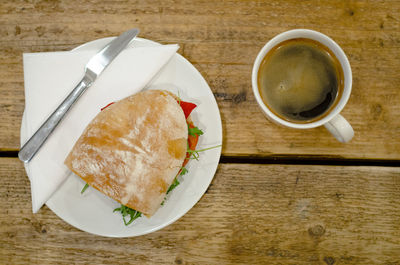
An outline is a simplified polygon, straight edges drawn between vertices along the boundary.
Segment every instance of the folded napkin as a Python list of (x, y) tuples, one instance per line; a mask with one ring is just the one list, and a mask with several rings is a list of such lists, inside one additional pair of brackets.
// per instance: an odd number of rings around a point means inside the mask
[[(118, 56), (79, 99), (67, 114), (36, 155), (29, 163), (24, 164), (31, 183), (32, 203), (33, 212), (36, 213), (71, 173), (63, 162), (76, 141), (90, 121), (99, 113), (100, 109), (111, 102), (116, 101), (140, 91), (176, 53), (179, 45), (162, 45), (153, 47), (134, 47), (125, 49)], [(84, 67), (88, 61), (99, 50), (87, 50), (83, 51), (52, 52), (44, 53), (31, 53), (23, 54), (25, 90), (25, 108), (23, 124), (21, 132), (22, 138), (22, 145), (32, 135), (63, 100), (81, 79), (84, 73)]]

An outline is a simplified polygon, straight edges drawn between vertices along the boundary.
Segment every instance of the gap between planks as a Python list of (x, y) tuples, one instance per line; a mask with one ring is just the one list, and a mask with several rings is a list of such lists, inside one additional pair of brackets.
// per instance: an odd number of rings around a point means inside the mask
[[(335, 157), (313, 156), (284, 155), (268, 156), (243, 156), (225, 155), (221, 155), (220, 163), (229, 164), (281, 164), (304, 165), (321, 165), (344, 166), (373, 166), (396, 167), (400, 167), (400, 160), (375, 159), (348, 159)], [(9, 158), (18, 158), (18, 151), (14, 150), (6, 150), (4, 151), (0, 151), (0, 157)]]

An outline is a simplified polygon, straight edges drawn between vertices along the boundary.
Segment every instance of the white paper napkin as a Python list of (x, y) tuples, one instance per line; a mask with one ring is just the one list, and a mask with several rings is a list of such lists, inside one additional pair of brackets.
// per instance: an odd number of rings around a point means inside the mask
[[(32, 203), (33, 212), (36, 213), (71, 173), (63, 162), (76, 141), (86, 126), (102, 108), (111, 102), (116, 101), (140, 91), (174, 55), (179, 47), (178, 45), (164, 45), (155, 47), (137, 47), (124, 49), (88, 90), (83, 94), (32, 160), (24, 165), (31, 183)], [(25, 108), (24, 117), (26, 129), (29, 136), (33, 134), (82, 78), (84, 73), (84, 67), (88, 61), (98, 50), (76, 51), (23, 54), (25, 90)], [(22, 139), (23, 144), (28, 139)]]

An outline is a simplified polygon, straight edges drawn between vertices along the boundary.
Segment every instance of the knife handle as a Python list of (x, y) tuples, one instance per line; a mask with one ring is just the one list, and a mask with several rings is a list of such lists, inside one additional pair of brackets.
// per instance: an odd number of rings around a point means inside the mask
[(20, 150), (18, 154), (19, 159), (24, 162), (29, 162), (34, 156), (47, 139), (49, 135), (53, 132), (56, 127), (60, 122), (71, 107), (87, 88), (92, 84), (93, 81), (86, 72), (85, 76), (77, 85), (57, 108), (40, 127), (34, 134), (23, 146)]

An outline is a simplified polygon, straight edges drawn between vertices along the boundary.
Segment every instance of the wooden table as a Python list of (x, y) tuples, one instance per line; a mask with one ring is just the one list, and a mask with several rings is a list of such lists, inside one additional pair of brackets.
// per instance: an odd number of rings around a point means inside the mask
[[(0, 1), (0, 155), (0, 264), (224, 264), (400, 264), (400, 5), (398, 1), (118, 1)], [(31, 213), (30, 185), (22, 164), (16, 157), (19, 146), (19, 132), (24, 103), (22, 53), (67, 50), (91, 40), (116, 35), (131, 27), (140, 27), (142, 37), (165, 43), (178, 43), (181, 47), (179, 52), (199, 70), (208, 82), (217, 100), (222, 116), (224, 135), (221, 162), (211, 186), (196, 206), (177, 222), (157, 232), (140, 237), (119, 239), (99, 237), (78, 230), (66, 223), (44, 206), (37, 215)], [(307, 28), (317, 30), (330, 36), (343, 48), (350, 60), (354, 76), (352, 96), (342, 113), (355, 129), (355, 138), (349, 144), (339, 144), (323, 127), (305, 131), (289, 129), (275, 125), (266, 120), (257, 105), (251, 90), (251, 71), (253, 62), (260, 48), (276, 34), (294, 28)]]

